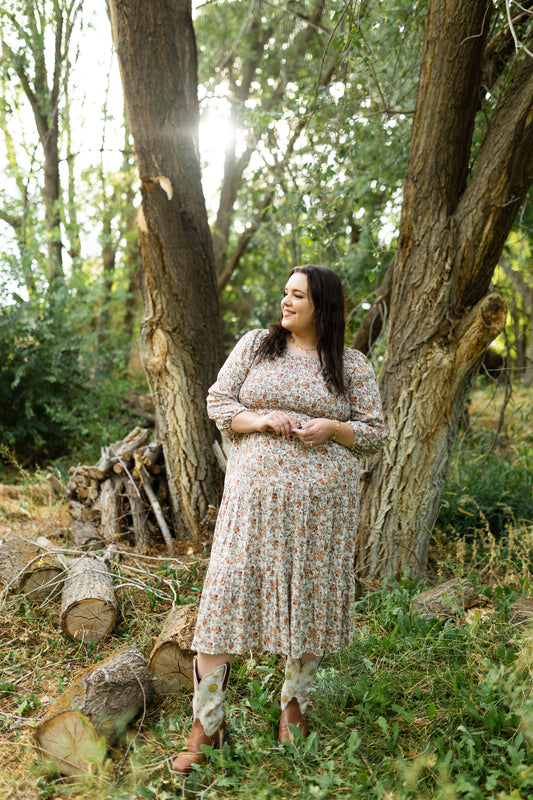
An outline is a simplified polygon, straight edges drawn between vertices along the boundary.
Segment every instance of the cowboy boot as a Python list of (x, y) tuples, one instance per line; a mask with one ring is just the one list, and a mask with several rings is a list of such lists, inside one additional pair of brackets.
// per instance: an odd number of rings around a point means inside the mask
[(289, 725), (296, 725), (304, 738), (307, 734), (307, 727), (305, 715), (309, 699), (309, 694), (321, 657), (310, 658), (303, 666), (300, 659), (287, 658), (286, 665), (285, 679), (281, 694), (281, 705), (282, 713), (279, 728), (278, 742), (292, 741), (292, 734)]
[(193, 724), (184, 750), (173, 760), (172, 770), (185, 774), (190, 772), (194, 764), (200, 764), (207, 758), (201, 749), (201, 745), (216, 746), (221, 747), (227, 735), (224, 714), (224, 701), (231, 665), (227, 663), (220, 665), (199, 680), (197, 669), (197, 660), (195, 656), (193, 663), (194, 694), (193, 699)]

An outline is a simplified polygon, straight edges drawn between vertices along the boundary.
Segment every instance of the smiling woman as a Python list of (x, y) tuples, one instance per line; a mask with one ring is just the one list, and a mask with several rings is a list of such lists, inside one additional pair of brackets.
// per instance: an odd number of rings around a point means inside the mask
[(307, 275), (303, 272), (295, 271), (291, 275), (286, 285), (282, 302), (282, 315), (281, 326), (292, 333), (287, 345), (289, 351), (296, 349), (303, 352), (316, 353), (318, 340), (314, 317), (315, 308), (311, 298)]
[(287, 669), (281, 695), (280, 742), (292, 740), (291, 724), (306, 736), (305, 713), (314, 676), (324, 652), (337, 650), (352, 641), (355, 583), (353, 571), (347, 565), (353, 564), (359, 499), (359, 456), (378, 451), (386, 438), (376, 381), (371, 366), (363, 354), (344, 348), (344, 300), (341, 282), (333, 271), (312, 264), (293, 269), (284, 288), (279, 321), (268, 330), (253, 330), (244, 336), (227, 359), (208, 395), (208, 414), (233, 442), (214, 537), (212, 552), (203, 590), (193, 645), (198, 652), (194, 667), (194, 723), (185, 751), (173, 761), (173, 769), (184, 774), (205, 759), (201, 746), (221, 744), (225, 734), (223, 701), (234, 655), (256, 649), (286, 655)]

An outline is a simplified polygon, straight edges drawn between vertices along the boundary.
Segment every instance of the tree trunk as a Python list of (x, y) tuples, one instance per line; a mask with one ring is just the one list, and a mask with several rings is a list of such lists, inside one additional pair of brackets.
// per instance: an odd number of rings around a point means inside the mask
[(190, 0), (155, 0), (148, 4), (140, 0), (110, 0), (112, 25), (142, 185), (142, 201), (138, 222), (143, 269), (142, 286), (144, 313), (141, 330), (141, 356), (152, 392), (164, 451), (175, 526), (178, 537), (193, 536), (210, 503), (215, 503), (223, 480), (213, 449), (214, 429), (205, 412), (205, 397), (223, 359), (222, 332), (210, 234), (202, 189), (197, 143), (198, 117), (196, 51)]
[(533, 169), (533, 59), (519, 60), (512, 81), (495, 107), (473, 169), (469, 174), (473, 129), (479, 102), (482, 57), (493, 6), (490, 0), (442, 3), (430, 0), (397, 251), (393, 262), (388, 343), (380, 374), (380, 386), (391, 437), (383, 455), (369, 460), (369, 478), (363, 485), (359, 542), (359, 569), (373, 576), (397, 575), (406, 569), (422, 575), (426, 568), (428, 545), (465, 400), (487, 345), (504, 328), (506, 308), (500, 295), (486, 293), (504, 243), (529, 186)]
[(141, 712), (145, 712), (152, 702), (153, 696), (152, 680), (145, 657), (134, 650), (130, 650), (115, 655), (84, 671), (46, 713), (35, 729), (35, 741), (44, 756), (51, 759), (61, 774), (74, 775), (89, 771), (92, 765), (102, 763), (108, 746), (112, 745), (126, 730), (131, 721)]

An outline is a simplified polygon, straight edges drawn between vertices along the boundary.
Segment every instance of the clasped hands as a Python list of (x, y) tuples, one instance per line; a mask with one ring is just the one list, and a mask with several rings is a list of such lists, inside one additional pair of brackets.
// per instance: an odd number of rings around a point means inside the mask
[(319, 446), (323, 444), (334, 435), (337, 425), (336, 421), (326, 418), (316, 418), (304, 423), (301, 427), (297, 427), (294, 421), (286, 414), (283, 411), (275, 410), (265, 415), (262, 415), (258, 421), (258, 430), (263, 431), (271, 430), (281, 436), (288, 437), (292, 435), (298, 436), (303, 443), (312, 446)]

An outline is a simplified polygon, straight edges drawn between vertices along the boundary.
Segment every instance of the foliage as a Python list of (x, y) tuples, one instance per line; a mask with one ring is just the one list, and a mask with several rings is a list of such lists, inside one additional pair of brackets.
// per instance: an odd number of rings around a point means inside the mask
[(526, 392), (516, 385), (510, 407), (497, 409), (505, 401), (503, 388), (476, 389), (472, 396), (470, 406), (471, 425), (458, 440), (452, 459), (451, 467), (443, 492), (436, 525), (438, 529), (453, 538), (473, 537), (485, 530), (497, 537), (502, 535), (509, 526), (533, 519), (533, 467), (531, 430), (528, 422), (531, 412), (531, 405)]
[[(0, 308), (0, 349), (5, 356), (0, 366), (0, 438), (4, 447), (9, 449), (16, 460), (47, 461), (69, 452), (98, 454), (100, 446), (122, 437), (132, 423), (132, 418), (123, 408), (129, 385), (121, 375), (120, 361), (110, 373), (108, 353), (95, 350), (96, 332), (91, 336), (85, 309), (79, 309), (64, 290), (40, 300), (19, 301)], [(116, 342), (116, 355), (120, 360), (120, 346)]]
[[(366, 583), (355, 608), (353, 645), (325, 658), (318, 675), (310, 712), (310, 737), (293, 745), (279, 746), (276, 741), (283, 658), (252, 653), (235, 660), (227, 704), (232, 747), (210, 754), (209, 763), (185, 779), (170, 773), (169, 763), (190, 727), (190, 692), (158, 701), (95, 773), (75, 780), (58, 778), (31, 748), (31, 726), (47, 705), (59, 696), (82, 669), (128, 645), (148, 655), (172, 604), (198, 602), (207, 562), (203, 551), (178, 558), (143, 558), (136, 553), (121, 553), (115, 569), (120, 613), (119, 625), (109, 639), (95, 645), (69, 642), (58, 631), (58, 605), (53, 601), (38, 608), (17, 596), (0, 595), (0, 644), (3, 654), (0, 729), (4, 746), (0, 760), (0, 794), (15, 791), (16, 800), (56, 800), (79, 797), (91, 800), (158, 798), (306, 798), (374, 800), (527, 800), (533, 788), (533, 644), (529, 631), (508, 622), (511, 605), (520, 597), (532, 596), (533, 534), (531, 519), (521, 524), (508, 521), (497, 539), (485, 527), (477, 528), (475, 538), (438, 533), (431, 547), (430, 568), (437, 582), (450, 577), (468, 577), (487, 605), (447, 622), (428, 621), (410, 612), (412, 598), (427, 585), (407, 577), (381, 585)], [(48, 492), (29, 482), (18, 498), (0, 509), (0, 539), (23, 511), (43, 536), (54, 537), (46, 525), (61, 530), (60, 546), (70, 547), (69, 532), (57, 504), (40, 510)], [(516, 389), (492, 451), (502, 461), (511, 461), (516, 445), (531, 452), (530, 395)], [(470, 440), (473, 454), (497, 430), (503, 391), (480, 385), (472, 395)]]
[[(367, 3), (362, 7), (348, 2), (328, 10), (313, 29), (311, 5), (302, 13), (272, 5), (266, 13), (260, 2), (251, 9), (248, 3), (236, 2), (229, 4), (208, 4), (197, 14), (196, 27), (200, 51), (201, 94), (208, 116), (210, 105), (226, 111), (238, 147), (232, 163), (248, 158), (233, 209), (234, 219), (229, 242), (229, 254), (236, 247), (242, 232), (252, 223), (265, 197), (272, 193), (268, 208), (233, 276), (231, 288), (223, 294), (223, 307), (231, 330), (239, 317), (240, 329), (273, 320), (268, 299), (274, 282), (278, 293), (289, 267), (297, 263), (321, 263), (338, 270), (348, 290), (352, 329), (357, 325), (361, 301), (378, 286), (391, 258), (407, 156), (425, 8), (425, 3)], [(229, 169), (221, 189), (219, 210), (224, 209), (225, 187), (236, 177)], [(233, 138), (226, 149), (226, 159), (232, 159)], [(258, 298), (252, 310), (242, 298)], [(299, 46), (305, 36), (306, 48)]]

